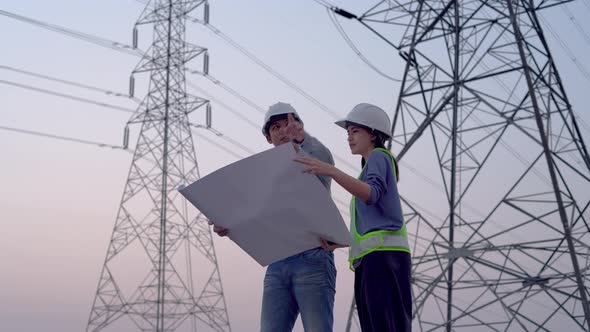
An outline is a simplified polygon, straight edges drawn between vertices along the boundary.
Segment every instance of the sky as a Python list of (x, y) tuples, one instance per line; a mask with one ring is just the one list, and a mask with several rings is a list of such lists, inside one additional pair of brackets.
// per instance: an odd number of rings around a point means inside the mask
[[(127, 151), (39, 137), (2, 129), (0, 133), (1, 170), (0, 175), (0, 262), (0, 331), (79, 331), (85, 328), (131, 160), (131, 154)], [(326, 106), (332, 113), (342, 117), (357, 103), (368, 102), (380, 105), (392, 116), (399, 84), (381, 76), (364, 64), (339, 35), (322, 6), (313, 1), (221, 1), (211, 1), (211, 23)], [(0, 80), (20, 83), (133, 109), (135, 104), (128, 100), (55, 83), (7, 70), (6, 66), (66, 79), (122, 93), (127, 93), (130, 74), (139, 59), (0, 15), (0, 37), (3, 45), (0, 57)], [(306, 130), (324, 142), (340, 158), (336, 163), (352, 176), (359, 172), (344, 164), (359, 165), (359, 160), (347, 151), (345, 131), (332, 124), (335, 118), (262, 69), (203, 26), (190, 22), (187, 35), (189, 42), (209, 48), (210, 74), (264, 109), (277, 101), (292, 102), (304, 120)], [(0, 126), (43, 132), (118, 146), (122, 144), (124, 126), (131, 114), (0, 83)], [(132, 27), (144, 7), (140, 2), (128, 0), (78, 1), (1, 0), (0, 9), (131, 45)], [(581, 128), (586, 140), (590, 139), (590, 114), (587, 108), (590, 83), (575, 65), (574, 60), (590, 68), (590, 40), (576, 29), (575, 24), (590, 32), (588, 0), (579, 0), (568, 6), (576, 21), (556, 7), (544, 14), (555, 34), (548, 34), (548, 40), (574, 111), (582, 119)], [(258, 325), (264, 270), (228, 239), (215, 237), (215, 243), (231, 323), (235, 331), (255, 331)], [(399, 77), (403, 69), (403, 59), (355, 22), (341, 20), (342, 25), (366, 56), (385, 73)], [(248, 147), (249, 151), (259, 152), (270, 147), (257, 129), (238, 118), (219, 102), (213, 102), (213, 128)], [(335, 331), (343, 331), (352, 296), (353, 275), (347, 268), (345, 252), (336, 252), (338, 274), (335, 313)], [(263, 115), (208, 80), (196, 75), (189, 75), (189, 80), (201, 90), (261, 126)], [(237, 160), (236, 156), (203, 139), (195, 141), (202, 176)], [(415, 199), (434, 189), (423, 178), (400, 183), (400, 190)], [(203, 136), (244, 157), (250, 154), (207, 131), (201, 131)], [(369, 4), (342, 0), (333, 3), (352, 12), (361, 12)], [(151, 32), (143, 26), (139, 31), (140, 47), (151, 42)], [(429, 174), (434, 170), (418, 155), (412, 165)], [(137, 79), (136, 97), (146, 92), (146, 76)], [(349, 196), (333, 185), (333, 195), (345, 203)], [(436, 211), (441, 206), (426, 195), (423, 202)], [(204, 123), (203, 115), (195, 114), (191, 119), (196, 123)], [(131, 126), (132, 145), (139, 128)], [(298, 321), (295, 331), (303, 331)]]

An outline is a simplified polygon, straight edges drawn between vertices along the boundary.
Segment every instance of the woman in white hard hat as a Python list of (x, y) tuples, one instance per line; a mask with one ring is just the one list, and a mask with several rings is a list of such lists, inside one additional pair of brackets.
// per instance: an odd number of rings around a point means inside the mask
[[(363, 168), (357, 180), (333, 166), (313, 158), (297, 158), (296, 161), (306, 165), (305, 173), (329, 176), (353, 195), (351, 206), (351, 247), (349, 253), (350, 268), (355, 272), (355, 298), (362, 331), (391, 331), (402, 332), (411, 331), (411, 314), (412, 310), (411, 287), (411, 255), (397, 185), (398, 175), (397, 164), (391, 153), (384, 148), (384, 144), (390, 137), (390, 119), (380, 107), (364, 103), (356, 106), (350, 111), (346, 118), (335, 123), (348, 131), (348, 141), (352, 154), (361, 155)], [(325, 249), (332, 250), (339, 246), (322, 241), (322, 245)]]

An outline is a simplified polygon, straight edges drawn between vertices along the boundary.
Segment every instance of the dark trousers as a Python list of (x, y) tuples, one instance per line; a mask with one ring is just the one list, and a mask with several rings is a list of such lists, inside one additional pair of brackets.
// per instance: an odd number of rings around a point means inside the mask
[(411, 288), (411, 259), (410, 254), (398, 251), (375, 251), (363, 257), (361, 263), (355, 270), (355, 299), (362, 332), (411, 332), (412, 305)]

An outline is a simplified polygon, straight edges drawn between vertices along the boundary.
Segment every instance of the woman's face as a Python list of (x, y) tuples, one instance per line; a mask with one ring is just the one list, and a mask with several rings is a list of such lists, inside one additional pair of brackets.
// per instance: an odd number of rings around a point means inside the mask
[(347, 126), (348, 137), (348, 141), (350, 149), (352, 154), (365, 156), (369, 154), (375, 147), (375, 141), (376, 137), (369, 131), (365, 128), (351, 124), (352, 125)]

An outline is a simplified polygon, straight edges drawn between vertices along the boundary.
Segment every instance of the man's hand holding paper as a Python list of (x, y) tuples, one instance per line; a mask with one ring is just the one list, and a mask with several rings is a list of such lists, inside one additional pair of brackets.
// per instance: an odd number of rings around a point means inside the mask
[(263, 266), (298, 253), (321, 246), (320, 238), (343, 245), (348, 245), (350, 235), (338, 210), (331, 198), (329, 193), (316, 176), (302, 173), (304, 166), (292, 161), (297, 156), (291, 144), (284, 144), (229, 165), (180, 190), (189, 201), (215, 223), (215, 231), (220, 235), (226, 235)]

